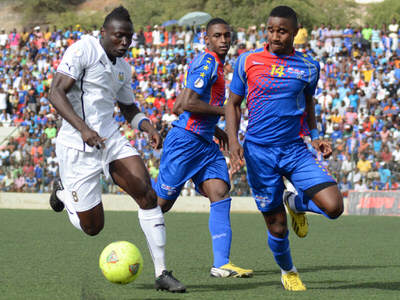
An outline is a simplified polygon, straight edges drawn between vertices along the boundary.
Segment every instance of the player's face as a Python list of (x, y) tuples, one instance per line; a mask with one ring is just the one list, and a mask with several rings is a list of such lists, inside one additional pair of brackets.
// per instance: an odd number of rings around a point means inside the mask
[(214, 52), (219, 56), (223, 58), (225, 57), (229, 50), (231, 42), (231, 34), (230, 27), (225, 24), (215, 24), (210, 26), (207, 33), (205, 37), (205, 41), (208, 49)]
[(284, 54), (289, 55), (293, 50), (293, 44), (294, 38), (298, 30), (293, 21), (290, 19), (278, 17), (269, 17), (267, 27), (267, 34), (269, 49), (272, 53), (280, 55)]
[(103, 27), (101, 31), (102, 43), (103, 47), (106, 52), (108, 56), (116, 57), (120, 57), (124, 55), (129, 48), (132, 40), (133, 31), (133, 27), (130, 22), (117, 20), (112, 20), (105, 28)]

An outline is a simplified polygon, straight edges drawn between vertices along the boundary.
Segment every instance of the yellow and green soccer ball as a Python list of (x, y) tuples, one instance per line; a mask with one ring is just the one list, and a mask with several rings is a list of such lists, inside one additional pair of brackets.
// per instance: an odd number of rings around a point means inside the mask
[(143, 266), (143, 258), (138, 248), (132, 243), (125, 241), (118, 241), (112, 243), (105, 247), (100, 256), (99, 261), (99, 266), (105, 278), (111, 282), (121, 284), (126, 284), (135, 280), (141, 273)]

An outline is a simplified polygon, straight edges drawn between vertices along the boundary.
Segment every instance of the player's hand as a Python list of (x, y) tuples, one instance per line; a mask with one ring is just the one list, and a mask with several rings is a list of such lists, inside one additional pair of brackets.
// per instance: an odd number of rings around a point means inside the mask
[(315, 149), (322, 154), (323, 158), (327, 158), (332, 154), (332, 150), (331, 143), (325, 140), (321, 140), (317, 139), (311, 142), (311, 143), (314, 149)]
[(231, 162), (230, 160), (231, 169), (231, 173), (233, 174), (240, 170), (240, 169), (244, 164), (244, 153), (243, 148), (239, 143), (237, 140), (235, 141), (230, 143), (229, 147), (230, 151), (230, 156)]
[(162, 145), (162, 139), (160, 135), (157, 130), (153, 129), (148, 132), (148, 136), (149, 136), (150, 143), (153, 149), (160, 149)]
[(228, 137), (225, 131), (220, 128), (217, 125), (215, 129), (214, 135), (218, 141), (218, 143), (220, 147), (223, 151), (228, 151), (229, 149)]
[(96, 147), (98, 149), (105, 148), (105, 143), (106, 138), (103, 138), (99, 136), (97, 132), (88, 127), (86, 127), (80, 131), (83, 141), (88, 145), (92, 147)]

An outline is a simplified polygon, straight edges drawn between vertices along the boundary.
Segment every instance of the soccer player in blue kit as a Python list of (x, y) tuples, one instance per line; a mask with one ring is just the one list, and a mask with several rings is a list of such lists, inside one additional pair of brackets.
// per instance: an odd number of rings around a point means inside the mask
[(231, 199), (229, 195), (230, 183), (227, 165), (218, 145), (212, 140), (214, 135), (219, 139), (221, 146), (227, 143), (227, 137), (224, 131), (216, 126), (220, 116), (224, 116), (225, 85), (223, 65), (225, 57), (230, 47), (231, 37), (231, 28), (223, 19), (214, 18), (206, 25), (206, 35), (205, 39), (207, 48), (192, 61), (187, 72), (184, 84), (185, 87), (174, 106), (174, 111), (179, 115), (179, 119), (173, 122), (173, 127), (169, 132), (164, 142), (158, 178), (155, 186), (155, 190), (158, 196), (158, 202), (163, 212), (169, 211), (178, 197), (185, 182), (192, 179), (198, 191), (210, 199), (210, 204), (209, 228), (212, 240), (214, 261), (210, 273), (214, 277), (250, 277), (254, 271), (241, 268), (231, 263), (229, 259), (232, 234), (230, 220), (230, 213)]
[[(332, 151), (329, 143), (320, 139), (316, 126), (313, 97), (319, 77), (319, 64), (309, 56), (294, 50), (293, 41), (298, 29), (296, 12), (288, 6), (277, 6), (269, 14), (267, 29), (268, 43), (264, 48), (242, 54), (237, 60), (232, 81), (230, 85), (230, 94), (226, 110), (226, 118), (232, 169), (236, 172), (244, 158), (247, 165), (248, 179), (255, 201), (265, 220), (268, 230), (268, 244), (278, 265), (281, 269), (281, 280), (285, 290), (298, 291), (306, 290), (292, 261), (289, 244), (285, 203), (292, 218), (292, 226), (297, 234), (302, 238), (307, 234), (308, 226), (304, 211), (311, 211), (335, 220), (343, 211), (343, 199), (335, 181), (307, 148), (300, 135), (304, 118), (310, 130), (313, 148), (322, 153), (324, 157), (328, 157)], [(240, 104), (246, 95), (249, 118), (245, 141), (243, 148), (239, 143), (237, 136), (240, 119)], [(284, 192), (283, 176), (290, 180), (298, 192), (298, 195)]]

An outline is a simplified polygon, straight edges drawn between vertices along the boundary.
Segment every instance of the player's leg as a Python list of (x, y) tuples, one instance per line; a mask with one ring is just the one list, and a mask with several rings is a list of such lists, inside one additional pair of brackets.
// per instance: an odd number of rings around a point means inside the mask
[(158, 199), (158, 204), (164, 213), (168, 212), (173, 206), (181, 191), (183, 186), (202, 166), (200, 161), (201, 157), (199, 149), (202, 145), (198, 138), (187, 132), (184, 129), (173, 127), (168, 133), (164, 141), (163, 147), (163, 151), (160, 162), (158, 178), (154, 185), (154, 189), (156, 192)]
[(297, 193), (287, 192), (284, 197), (286, 198), (289, 205), (294, 211), (300, 213), (308, 211), (323, 215), (330, 219), (335, 219), (339, 217), (343, 212), (343, 199), (341, 194), (338, 188), (336, 183), (329, 182), (325, 182), (311, 187), (303, 192), (301, 189), (297, 190)]
[(164, 289), (173, 292), (185, 292), (185, 287), (166, 269), (165, 258), (166, 231), (163, 213), (157, 203), (157, 196), (151, 185), (150, 176), (140, 156), (136, 155), (115, 160), (110, 163), (110, 173), (115, 183), (131, 196), (136, 201), (139, 206), (138, 214), (141, 227), (146, 237), (150, 252), (154, 263), (156, 279), (156, 289)]
[(283, 205), (282, 198), (284, 187), (282, 176), (276, 171), (277, 167), (276, 163), (281, 155), (281, 151), (279, 147), (265, 147), (248, 142), (244, 143), (244, 153), (246, 161), (248, 174), (248, 181), (258, 208), (263, 215), (268, 231), (268, 245), (273, 255), (276, 262), (281, 269), (281, 278), (284, 288), (288, 290), (298, 291), (306, 289), (301, 281), (298, 273), (293, 264), (290, 249), (288, 235), (286, 213)]
[(343, 211), (343, 199), (335, 181), (328, 172), (312, 154), (306, 147), (304, 143), (297, 143), (288, 147), (285, 157), (281, 160), (285, 163), (284, 169), (296, 189), (299, 195), (290, 194), (286, 194), (285, 197), (289, 206), (292, 211), (301, 213), (309, 211), (323, 215), (330, 219), (334, 219), (340, 216)]
[(202, 164), (203, 168), (193, 177), (194, 182), (201, 193), (209, 198), (210, 202), (209, 229), (212, 241), (213, 255), (213, 266), (210, 272), (211, 276), (216, 277), (250, 277), (254, 272), (250, 269), (244, 269), (237, 266), (230, 262), (230, 252), (232, 237), (232, 233), (230, 219), (231, 198), (229, 194), (230, 183), (227, 166), (224, 158), (217, 145), (214, 143), (208, 146), (208, 151), (204, 152), (209, 162), (206, 164)]
[(98, 152), (91, 153), (87, 153), (57, 144), (57, 156), (59, 160), (59, 168), (61, 180), (56, 180), (53, 187), (53, 191), (50, 198), (50, 204), (55, 211), (60, 211), (65, 206), (70, 222), (78, 229), (92, 236), (97, 234), (104, 228), (104, 214), (101, 202), (101, 197), (100, 174), (102, 169), (101, 162), (101, 156)]

